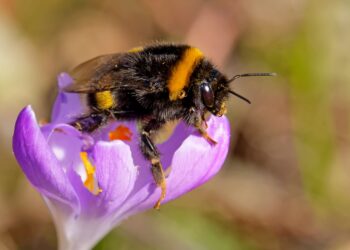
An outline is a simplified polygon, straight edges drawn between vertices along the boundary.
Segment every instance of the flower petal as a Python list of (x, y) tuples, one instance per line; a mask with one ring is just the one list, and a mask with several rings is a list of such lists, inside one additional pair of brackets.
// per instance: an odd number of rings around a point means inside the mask
[(96, 178), (101, 192), (97, 195), (90, 193), (79, 178), (72, 176), (72, 180), (79, 195), (82, 212), (86, 215), (102, 216), (117, 211), (120, 205), (121, 206), (132, 190), (138, 173), (137, 169), (133, 163), (130, 147), (121, 141), (105, 142), (101, 141), (96, 144), (91, 153), (93, 164), (96, 169)]
[(138, 168), (134, 165), (131, 152), (130, 147), (121, 141), (115, 141), (111, 142), (99, 142), (95, 147), (93, 153), (93, 157), (96, 163), (96, 176), (99, 186), (103, 191), (98, 198), (109, 202), (109, 206), (114, 209), (122, 204), (133, 188), (138, 172)]
[(217, 141), (217, 145), (213, 146), (207, 142), (204, 138), (194, 135), (189, 136), (183, 143), (182, 145), (175, 153), (172, 160), (172, 170), (170, 173), (168, 180), (168, 194), (166, 200), (167, 201), (171, 200), (201, 185), (214, 176), (220, 169), (223, 164), (228, 152), (230, 136), (229, 135), (229, 123), (226, 117), (212, 117), (208, 122), (208, 134)]
[(62, 91), (63, 88), (72, 84), (73, 80), (67, 73), (62, 73), (58, 75), (58, 82), (59, 92), (54, 105), (51, 117), (51, 123), (66, 123), (70, 122), (78, 115), (82, 114), (84, 110), (82, 106), (82, 103), (80, 95), (75, 93), (67, 93)]
[(68, 179), (55, 156), (49, 147), (36, 121), (35, 114), (29, 105), (21, 111), (17, 119), (13, 139), (13, 149), (15, 156), (23, 171), (29, 180), (39, 191), (41, 193), (48, 197), (70, 205), (77, 205), (77, 197)]

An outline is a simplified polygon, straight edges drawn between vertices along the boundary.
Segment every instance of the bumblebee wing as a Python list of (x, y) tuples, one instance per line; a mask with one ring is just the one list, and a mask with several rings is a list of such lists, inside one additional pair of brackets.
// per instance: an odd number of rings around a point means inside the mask
[(93, 93), (98, 91), (111, 90), (114, 86), (112, 79), (111, 73), (120, 60), (120, 59), (123, 54), (119, 53), (111, 54), (99, 56), (89, 60), (79, 65), (70, 72), (70, 75), (74, 80), (72, 84), (62, 90), (66, 92), (81, 93)]

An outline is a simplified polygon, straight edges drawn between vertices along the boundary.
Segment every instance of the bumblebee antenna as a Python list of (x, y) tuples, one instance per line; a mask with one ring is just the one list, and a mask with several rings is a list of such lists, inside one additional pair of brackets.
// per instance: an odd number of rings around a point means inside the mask
[(233, 76), (230, 80), (228, 80), (229, 83), (234, 81), (235, 80), (239, 78), (245, 77), (258, 76), (275, 76), (278, 74), (274, 73), (244, 73), (246, 74), (241, 74)]
[[(232, 82), (237, 79), (243, 77), (260, 76), (275, 76), (278, 74), (274, 73), (244, 73), (246, 74), (241, 74), (233, 76), (232, 78), (228, 80), (228, 83)], [(229, 94), (230, 93), (243, 100), (250, 104), (251, 104), (250, 100), (237, 93), (232, 90), (229, 90)]]
[(241, 99), (245, 101), (249, 104), (251, 104), (251, 101), (248, 99), (237, 93), (232, 90), (229, 90), (229, 94), (230, 93)]

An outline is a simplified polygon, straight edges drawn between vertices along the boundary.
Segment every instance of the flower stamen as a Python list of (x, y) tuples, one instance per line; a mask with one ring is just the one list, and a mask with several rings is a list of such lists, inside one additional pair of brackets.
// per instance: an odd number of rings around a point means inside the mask
[(109, 132), (109, 139), (110, 141), (117, 140), (131, 141), (132, 134), (131, 130), (127, 127), (123, 125), (121, 125), (117, 127), (113, 131)]
[(83, 152), (85, 151), (79, 153), (82, 160), (87, 176), (86, 180), (84, 181), (84, 185), (92, 194), (97, 195), (103, 191), (98, 187), (98, 186), (96, 182), (95, 175), (94, 177), (95, 172), (95, 168), (90, 161), (89, 161), (87, 152)]

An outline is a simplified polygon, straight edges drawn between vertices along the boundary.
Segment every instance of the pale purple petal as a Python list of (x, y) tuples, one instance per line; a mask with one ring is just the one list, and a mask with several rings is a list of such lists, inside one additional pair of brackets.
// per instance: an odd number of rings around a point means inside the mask
[(194, 135), (189, 136), (183, 143), (181, 147), (177, 150), (172, 160), (172, 170), (167, 181), (168, 181), (168, 193), (166, 201), (174, 199), (183, 194), (201, 185), (215, 175), (220, 169), (228, 153), (229, 139), (229, 123), (226, 117), (217, 118), (213, 116), (208, 122), (208, 127), (207, 132), (218, 143), (214, 146), (208, 143), (203, 137)]
[[(64, 124), (57, 124), (53, 126), (45, 126), (43, 129), (49, 146), (52, 150), (57, 158), (60, 165), (65, 171), (65, 173), (73, 188), (78, 198), (79, 207), (79, 211), (74, 211), (77, 213), (81, 213), (87, 207), (84, 207), (85, 201), (86, 200), (85, 196), (92, 197), (93, 199), (93, 194), (90, 193), (84, 185), (82, 180), (86, 178), (86, 173), (80, 155), (81, 151), (84, 151), (92, 146), (93, 142), (91, 138), (87, 135), (81, 133), (71, 126)], [(91, 207), (94, 208), (94, 205)]]
[(81, 208), (84, 215), (95, 216), (104, 216), (116, 211), (121, 206), (132, 190), (139, 170), (134, 165), (130, 149), (128, 145), (121, 141), (105, 142), (101, 141), (96, 144), (89, 155), (89, 158), (93, 160), (93, 163), (96, 169), (96, 176), (98, 187), (103, 191), (97, 195), (92, 193), (86, 189), (82, 182), (80, 177), (75, 173), (71, 173), (70, 177), (74, 187), (75, 187), (80, 199)]
[(106, 142), (102, 142), (97, 143), (93, 150), (92, 154), (96, 170), (96, 178), (98, 182), (98, 186), (103, 190), (99, 195), (95, 196), (94, 205), (96, 210), (103, 211), (104, 214), (114, 212), (122, 205), (133, 189), (138, 172), (138, 168), (134, 165), (131, 152), (130, 147), (121, 141)]
[(78, 172), (83, 169), (82, 162), (80, 157), (80, 153), (84, 147), (85, 148), (87, 144), (90, 145), (88, 140), (85, 140), (85, 137), (78, 131), (74, 128), (68, 125), (62, 124), (58, 124), (53, 126), (51, 131), (44, 133), (48, 133), (47, 138), (48, 144), (51, 149), (54, 153), (59, 162), (60, 166), (66, 171), (72, 169)]
[(59, 92), (54, 105), (51, 117), (51, 123), (67, 123), (72, 121), (76, 117), (82, 114), (84, 111), (80, 95), (75, 93), (67, 93), (62, 91), (63, 88), (72, 84), (73, 80), (67, 73), (61, 73), (58, 77), (58, 82)]
[(93, 157), (96, 164), (96, 177), (98, 181), (98, 186), (102, 189), (102, 193), (99, 195), (98, 199), (104, 202), (108, 202), (105, 208), (110, 210), (117, 209), (125, 200), (131, 192), (134, 187), (135, 180), (138, 174), (138, 168), (133, 163), (132, 155), (129, 146), (122, 141), (114, 141), (109, 143), (103, 142), (97, 143), (93, 151)]
[(43, 194), (48, 197), (73, 206), (77, 205), (77, 197), (67, 177), (55, 156), (51, 150), (36, 121), (35, 115), (30, 106), (28, 106), (22, 110), (17, 119), (13, 139), (13, 150), (16, 158), (25, 174), (31, 183)]

